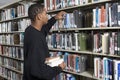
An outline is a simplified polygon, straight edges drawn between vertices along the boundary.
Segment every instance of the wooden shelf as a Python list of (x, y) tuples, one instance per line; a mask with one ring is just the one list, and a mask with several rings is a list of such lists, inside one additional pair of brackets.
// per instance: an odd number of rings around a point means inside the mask
[(118, 55), (114, 55), (108, 54), (98, 53), (87, 51), (79, 51), (69, 50), (59, 49), (49, 48), (50, 51), (55, 51), (68, 52), (73, 53), (77, 54), (75, 53), (85, 54), (94, 55), (105, 56), (109, 57), (120, 58), (120, 56)]
[[(101, 30), (120, 30), (120, 27), (103, 27), (101, 28), (74, 28), (64, 29), (52, 30), (49, 32), (63, 32), (76, 31), (88, 31)], [(0, 32), (0, 34), (9, 34), (20, 33), (24, 33), (24, 31), (12, 31), (10, 32)]]
[[(55, 51), (68, 52), (73, 53), (77, 54), (75, 53), (82, 54), (86, 54), (93, 55), (97, 55), (109, 57), (120, 58), (120, 56), (118, 55), (105, 54), (101, 53), (97, 53), (90, 51), (79, 51), (71, 50), (61, 49), (49, 48), (50, 51)], [(23, 45), (17, 45), (5, 44), (0, 44), (1, 45), (6, 46), (10, 46), (23, 47)]]
[(88, 54), (92, 54), (92, 52), (88, 51), (80, 51), (68, 50), (61, 49), (49, 48), (50, 51), (56, 51), (67, 52), (76, 53), (74, 54), (79, 53)]
[(63, 32), (76, 31), (89, 31), (102, 30), (120, 30), (120, 27), (103, 27), (97, 28), (91, 27), (89, 28), (69, 28), (67, 29), (63, 28), (65, 29), (52, 30), (49, 32)]
[(22, 72), (10, 67), (8, 67), (4, 65), (1, 65), (0, 63), (0, 66), (8, 69), (18, 73), (20, 74), (24, 74)]
[(11, 21), (19, 19), (28, 18), (28, 16), (20, 16), (22, 17), (17, 17), (12, 19), (0, 21), (0, 23), (5, 22)]
[(93, 51), (93, 55), (96, 55), (109, 57), (120, 58), (120, 56), (118, 55), (107, 54), (101, 53), (94, 53)]
[(19, 47), (23, 47), (23, 45), (11, 44), (0, 44), (0, 45), (5, 46), (12, 46)]
[(0, 77), (1, 77), (8, 80), (8, 78), (2, 75), (0, 75)]
[(14, 58), (12, 57), (0, 54), (0, 56), (12, 59), (20, 61), (25, 61), (23, 60), (18, 58)]
[(98, 78), (97, 78), (94, 76), (92, 71), (85, 71), (81, 73), (71, 72), (72, 71), (63, 70), (63, 72), (73, 74), (86, 77), (98, 80), (103, 80)]
[(0, 32), (0, 34), (9, 34), (20, 33), (24, 33), (24, 31), (12, 31), (10, 32)]

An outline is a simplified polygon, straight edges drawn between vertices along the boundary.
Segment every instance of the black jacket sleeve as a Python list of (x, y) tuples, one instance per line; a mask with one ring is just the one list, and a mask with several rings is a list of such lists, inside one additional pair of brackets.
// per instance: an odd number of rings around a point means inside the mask
[(53, 16), (52, 18), (47, 21), (49, 22), (42, 27), (42, 32), (43, 32), (46, 37), (47, 35), (49, 32), (49, 31), (54, 24), (55, 24), (56, 20)]
[(31, 74), (31, 75), (41, 80), (42, 79), (50, 80), (61, 72), (62, 69), (61, 68), (56, 66), (57, 67), (51, 67), (47, 65), (43, 62), (45, 62), (45, 54), (43, 50), (43, 47), (37, 43), (39, 42), (37, 40), (36, 42), (35, 40), (34, 45), (31, 51), (32, 51), (33, 55), (32, 53), (31, 60), (31, 69), (30, 67), (31, 71), (30, 70)]

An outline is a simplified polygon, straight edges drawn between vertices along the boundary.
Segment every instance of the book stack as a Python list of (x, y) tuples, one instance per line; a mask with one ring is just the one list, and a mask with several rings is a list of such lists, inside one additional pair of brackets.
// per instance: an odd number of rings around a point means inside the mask
[(63, 58), (57, 57), (52, 57), (54, 58), (50, 57), (52, 58), (47, 59), (45, 63), (50, 66), (53, 67), (57, 66), (63, 62), (64, 61)]

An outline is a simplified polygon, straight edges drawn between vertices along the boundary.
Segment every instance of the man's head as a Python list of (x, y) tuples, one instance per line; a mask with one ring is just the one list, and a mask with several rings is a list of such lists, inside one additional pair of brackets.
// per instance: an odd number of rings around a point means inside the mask
[(32, 20), (30, 21), (37, 22), (35, 21), (40, 21), (44, 24), (46, 24), (48, 20), (47, 13), (46, 15), (46, 10), (43, 5), (38, 4), (34, 4), (30, 6), (28, 10), (28, 17)]

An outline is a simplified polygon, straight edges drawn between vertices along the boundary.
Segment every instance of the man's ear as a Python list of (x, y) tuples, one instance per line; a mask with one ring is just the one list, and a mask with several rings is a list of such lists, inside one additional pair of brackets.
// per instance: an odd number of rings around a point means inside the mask
[(42, 19), (42, 15), (40, 14), (38, 14), (37, 17), (38, 20), (41, 20)]

